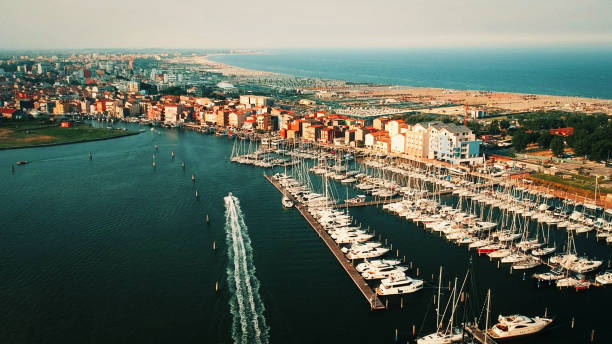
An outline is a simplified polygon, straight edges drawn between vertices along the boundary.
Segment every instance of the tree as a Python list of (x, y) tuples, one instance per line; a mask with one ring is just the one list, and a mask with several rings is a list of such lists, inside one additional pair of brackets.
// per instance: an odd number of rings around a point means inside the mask
[(554, 156), (555, 156), (559, 157), (563, 155), (564, 149), (564, 144), (563, 139), (557, 136), (551, 140), (550, 144), (550, 148)]
[(502, 129), (504, 129), (504, 130), (509, 128), (510, 126), (510, 121), (506, 119), (502, 119), (504, 120), (501, 120), (499, 124)]
[(493, 120), (489, 125), (487, 129), (487, 133), (493, 135), (495, 135), (500, 134), (499, 123), (497, 120)]
[(552, 136), (550, 133), (545, 131), (546, 132), (541, 133), (538, 139), (538, 144), (540, 148), (547, 149), (550, 147), (550, 144), (553, 137)]
[(524, 132), (525, 131), (519, 130), (517, 131), (516, 131), (512, 138), (512, 144), (514, 148), (517, 152), (521, 152), (525, 150), (526, 147), (529, 142), (529, 135)]

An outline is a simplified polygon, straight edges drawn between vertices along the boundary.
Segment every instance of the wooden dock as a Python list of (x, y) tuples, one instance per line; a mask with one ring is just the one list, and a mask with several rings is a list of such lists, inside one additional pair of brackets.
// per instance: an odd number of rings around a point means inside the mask
[(374, 291), (370, 287), (365, 280), (352, 264), (346, 257), (337, 244), (325, 230), (308, 211), (306, 207), (295, 199), (291, 194), (283, 192), (283, 187), (275, 180), (271, 177), (264, 174), (264, 176), (271, 184), (275, 186), (277, 190), (291, 199), (294, 203), (295, 207), (311, 226), (324, 242), (358, 288), (366, 299), (369, 304), (371, 310), (380, 310), (385, 309), (385, 306)]
[(480, 343), (492, 344), (496, 344), (495, 340), (489, 335), (484, 333), (485, 332), (474, 325), (465, 325), (464, 328), (469, 335), (475, 340)]

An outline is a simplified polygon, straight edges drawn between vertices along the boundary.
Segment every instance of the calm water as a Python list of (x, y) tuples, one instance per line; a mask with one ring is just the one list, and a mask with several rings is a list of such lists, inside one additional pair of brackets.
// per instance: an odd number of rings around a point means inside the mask
[[(279, 193), (262, 177), (263, 169), (225, 162), (233, 147), (228, 139), (173, 130), (161, 130), (161, 135), (149, 131), (130, 137), (97, 142), (33, 149), (0, 151), (2, 206), (0, 212), (0, 343), (164, 342), (232, 343), (232, 320), (229, 290), (226, 280), (227, 256), (225, 241), (224, 196), (231, 191), (239, 200), (253, 248), (252, 252), (271, 343), (393, 343), (394, 330), (398, 328), (401, 343), (411, 338), (412, 326), (430, 328), (434, 326), (432, 274), (437, 274), (440, 265), (444, 265), (444, 285), (454, 276), (462, 277), (467, 265), (468, 252), (374, 207), (350, 211), (366, 226), (372, 227), (412, 262), (428, 284), (426, 290), (404, 297), (404, 309), (399, 309), (400, 298), (390, 298), (390, 311), (370, 312), (367, 303), (328, 250), (296, 210), (282, 210)], [(492, 314), (521, 312), (530, 315), (542, 314), (545, 308), (557, 318), (551, 329), (537, 337), (537, 343), (586, 343), (593, 328), (600, 344), (609, 332), (610, 288), (596, 288), (580, 293), (537, 287), (534, 281), (500, 268), (483, 257), (474, 257), (474, 274), (476, 283), (474, 312), (479, 315), (486, 288), (492, 288)], [(593, 238), (577, 238), (578, 250), (609, 260), (611, 247), (596, 244)], [(10, 173), (9, 165), (19, 160), (32, 161)], [(157, 168), (151, 167), (153, 153), (157, 153)], [(573, 316), (576, 320), (574, 330), (568, 327)], [(212, 220), (209, 226), (204, 221), (207, 213)], [(197, 201), (193, 195), (197, 188), (201, 197)], [(174, 162), (170, 157), (171, 150), (177, 154)], [(215, 293), (215, 282), (219, 282), (220, 291)], [(555, 237), (564, 238), (563, 232), (556, 232)], [(93, 152), (93, 161), (88, 160), (88, 152)], [(184, 172), (179, 165), (182, 160), (186, 165)]]
[(368, 50), (284, 50), (258, 55), (230, 55), (213, 57), (216, 61), (247, 68), (302, 76), (363, 82), (460, 89), (468, 89), (605, 98), (612, 98), (612, 47), (574, 47), (576, 48), (525, 49), (482, 49), (392, 50), (388, 49)]

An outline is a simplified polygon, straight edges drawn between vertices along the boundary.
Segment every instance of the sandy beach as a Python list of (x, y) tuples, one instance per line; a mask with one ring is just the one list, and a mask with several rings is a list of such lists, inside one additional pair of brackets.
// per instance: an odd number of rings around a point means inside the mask
[[(418, 110), (427, 113), (434, 113), (450, 115), (461, 115), (465, 113), (466, 105), (469, 110), (483, 110), (488, 112), (497, 111), (503, 113), (511, 113), (544, 110), (578, 111), (588, 113), (604, 113), (612, 116), (612, 99), (604, 99), (580, 97), (531, 94), (474, 90), (461, 90), (425, 87), (351, 84), (336, 80), (325, 80), (333, 83), (325, 82), (315, 87), (303, 87), (311, 90), (332, 92), (338, 94), (340, 98), (365, 98), (374, 97), (384, 99), (393, 99), (421, 103), (429, 105)], [(285, 80), (295, 78), (296, 76), (242, 68), (210, 60), (210, 57), (226, 54), (211, 54), (204, 56), (192, 56), (179, 58), (180, 62), (205, 65), (208, 71), (220, 73), (228, 77), (245, 78), (260, 78)], [(304, 78), (315, 80), (324, 80), (313, 78)], [(447, 106), (454, 103), (456, 106)]]

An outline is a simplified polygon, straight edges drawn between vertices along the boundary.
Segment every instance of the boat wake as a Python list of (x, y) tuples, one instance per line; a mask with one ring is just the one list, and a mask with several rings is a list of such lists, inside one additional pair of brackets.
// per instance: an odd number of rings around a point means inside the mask
[(255, 268), (253, 262), (252, 249), (247, 227), (245, 223), (238, 199), (230, 194), (224, 198), (226, 210), (226, 223), (225, 228), (228, 253), (227, 280), (230, 292), (230, 311), (233, 317), (232, 336), (234, 343), (269, 343), (268, 329), (264, 315), (264, 304), (259, 292), (260, 283), (255, 275)]

